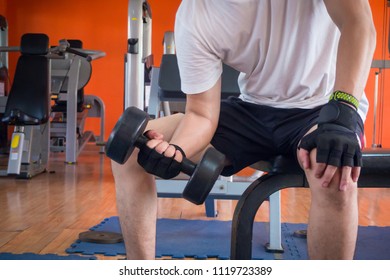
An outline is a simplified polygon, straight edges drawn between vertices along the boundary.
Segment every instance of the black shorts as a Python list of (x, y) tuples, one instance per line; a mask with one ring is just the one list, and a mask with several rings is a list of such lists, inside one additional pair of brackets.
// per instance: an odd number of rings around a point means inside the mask
[(211, 143), (216, 149), (225, 154), (231, 165), (225, 167), (221, 175), (228, 176), (233, 175), (242, 169), (261, 160), (268, 160), (277, 155), (282, 155), (296, 159), (296, 152), (298, 143), (311, 127), (316, 125), (319, 112), (322, 106), (311, 109), (298, 109), (300, 108), (287, 109), (275, 108), (246, 102), (236, 97), (232, 97), (222, 102), (218, 127)]

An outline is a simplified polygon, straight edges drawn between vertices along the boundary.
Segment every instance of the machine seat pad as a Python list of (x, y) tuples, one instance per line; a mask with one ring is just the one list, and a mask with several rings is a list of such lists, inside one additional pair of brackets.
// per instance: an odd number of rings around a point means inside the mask
[(22, 55), (19, 59), (17, 64), (14, 81), (10, 91), (3, 119), (3, 122), (10, 122), (17, 125), (34, 125), (48, 122), (50, 112), (49, 111), (50, 104), (49, 103), (49, 63), (47, 58), (43, 56), (26, 55)]

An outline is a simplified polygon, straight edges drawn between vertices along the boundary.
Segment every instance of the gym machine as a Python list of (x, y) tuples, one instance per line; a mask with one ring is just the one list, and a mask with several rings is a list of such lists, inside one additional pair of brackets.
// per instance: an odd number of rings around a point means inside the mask
[[(173, 112), (185, 112), (185, 102), (182, 101), (186, 99), (184, 93), (179, 92), (175, 89), (172, 93), (164, 94), (168, 90), (163, 90), (158, 84), (160, 80), (160, 68), (154, 67), (152, 73), (151, 86), (149, 98), (149, 105), (147, 109), (149, 114), (156, 117), (169, 115)], [(170, 31), (164, 32), (163, 47), (163, 60), (171, 55), (176, 55), (176, 50), (174, 36), (174, 32)], [(170, 73), (163, 72), (164, 77), (161, 78), (161, 82), (169, 87), (169, 83), (173, 80), (174, 81), (180, 78), (174, 69), (171, 72), (169, 68), (168, 72)], [(235, 78), (237, 78), (233, 76), (233, 83)]]
[(44, 34), (24, 34), (21, 39), (21, 44), (20, 48), (0, 47), (0, 51), (13, 51), (20, 50), (21, 55), (18, 60), (14, 77), (14, 81), (6, 101), (2, 122), (14, 126), (14, 131), (12, 135), (10, 151), (6, 170), (0, 170), (0, 176), (15, 175), (20, 178), (30, 178), (45, 171), (48, 163), (49, 153), (49, 133), (50, 127), (48, 123), (50, 110), (50, 61), (47, 57), (49, 50), (49, 38)]
[[(88, 142), (94, 141), (101, 146), (100, 152), (104, 154), (104, 135), (105, 109), (103, 101), (99, 97), (92, 95), (83, 95), (83, 89), (90, 79), (92, 70), (91, 61), (104, 57), (105, 53), (101, 51), (93, 50), (87, 50), (80, 48), (73, 48), (70, 43), (72, 43), (79, 47), (83, 46), (80, 40), (61, 40), (58, 47), (53, 48), (50, 55), (52, 72), (51, 76), (52, 96), (56, 103), (52, 110), (51, 119), (51, 143), (50, 148), (52, 152), (61, 152), (65, 151), (65, 162), (71, 164), (75, 163), (79, 154)], [(96, 136), (90, 131), (84, 131), (84, 125), (87, 117), (95, 117), (100, 118), (100, 135)]]
[[(77, 94), (89, 81), (91, 73), (91, 61), (105, 56), (105, 52), (70, 48), (69, 41), (61, 40), (58, 46), (50, 48), (44, 54), (43, 49), (46, 43), (46, 34), (25, 34), (22, 38), (21, 47), (0, 47), (0, 52), (14, 52), (19, 51), (27, 57), (37, 54), (47, 61), (48, 65), (48, 72), (47, 84), (44, 89), (34, 86), (37, 82), (36, 73), (47, 73), (42, 71), (27, 70), (16, 72), (14, 83), (9, 96), (0, 98), (0, 112), (6, 112), (2, 121), (15, 126), (15, 131), (12, 138), (7, 170), (0, 170), (0, 176), (15, 174), (21, 178), (30, 178), (46, 170), (48, 163), (50, 150), (59, 151), (66, 151), (66, 162), (75, 163), (78, 156), (87, 141), (94, 140), (98, 143), (103, 143), (105, 111), (104, 104), (98, 96), (86, 95), (82, 105), (82, 112), (77, 112)], [(100, 135), (96, 136), (89, 132), (84, 132), (84, 122), (87, 117), (99, 117), (101, 122)], [(23, 108), (27, 112), (32, 110), (39, 111), (34, 124), (33, 122), (14, 116), (16, 111), (11, 108)], [(53, 96), (56, 102), (66, 101), (65, 111), (51, 113), (50, 101)], [(59, 119), (58, 114), (62, 114), (61, 122), (55, 121), (51, 123), (47, 121)], [(104, 146), (102, 145), (100, 152), (104, 153)], [(17, 93), (21, 90), (25, 92)], [(29, 115), (23, 113), (22, 116)], [(43, 89), (45, 93), (41, 94)], [(32, 90), (36, 89), (37, 93)], [(32, 50), (32, 54), (28, 53)], [(60, 141), (62, 145), (58, 145)]]
[(145, 86), (144, 79), (145, 61), (151, 54), (151, 41), (152, 19), (151, 9), (147, 0), (129, 0), (128, 5), (128, 28), (127, 51), (125, 58), (125, 82), (124, 105), (124, 109), (134, 106), (143, 110), (145, 107)]

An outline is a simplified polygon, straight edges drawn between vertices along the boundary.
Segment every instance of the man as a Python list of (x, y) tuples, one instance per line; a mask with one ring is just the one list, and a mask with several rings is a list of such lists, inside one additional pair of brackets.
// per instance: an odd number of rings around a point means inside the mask
[[(118, 210), (129, 259), (153, 259), (155, 250), (155, 227), (157, 199), (153, 175), (148, 174), (145, 169), (158, 176), (169, 178), (177, 174), (177, 164), (184, 155), (196, 162), (209, 143), (225, 155), (227, 159), (223, 175), (230, 175), (255, 162), (280, 154), (296, 158), (304, 170), (310, 185), (312, 200), (309, 218), (308, 235), (308, 251), (311, 259), (353, 259), (358, 227), (357, 182), (360, 170), (363, 133), (363, 121), (367, 113), (368, 105), (364, 92), (375, 46), (375, 31), (368, 0), (224, 0), (183, 0), (176, 16), (175, 34), (178, 60), (183, 90), (187, 95), (186, 112), (149, 122), (146, 134), (151, 140), (123, 165), (112, 163), (117, 191)], [(241, 96), (220, 103), (222, 61), (241, 72), (239, 79)]]

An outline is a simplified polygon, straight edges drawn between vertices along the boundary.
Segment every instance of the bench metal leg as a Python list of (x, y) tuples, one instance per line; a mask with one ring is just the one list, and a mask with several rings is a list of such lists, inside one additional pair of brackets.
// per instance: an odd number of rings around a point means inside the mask
[(282, 189), (290, 187), (303, 187), (307, 185), (303, 174), (266, 174), (261, 177), (252, 183), (243, 194), (236, 207), (233, 217), (231, 239), (231, 259), (252, 259), (252, 247), (253, 225), (255, 216), (262, 203), (268, 199), (274, 193)]
[(215, 205), (215, 199), (210, 197), (205, 200), (205, 206), (206, 216), (209, 217), (216, 217), (217, 215), (217, 213)]
[(269, 222), (270, 228), (269, 232), (270, 236), (269, 239), (269, 243), (265, 244), (267, 252), (282, 253), (284, 252), (281, 242), (281, 195), (279, 190), (269, 197)]

